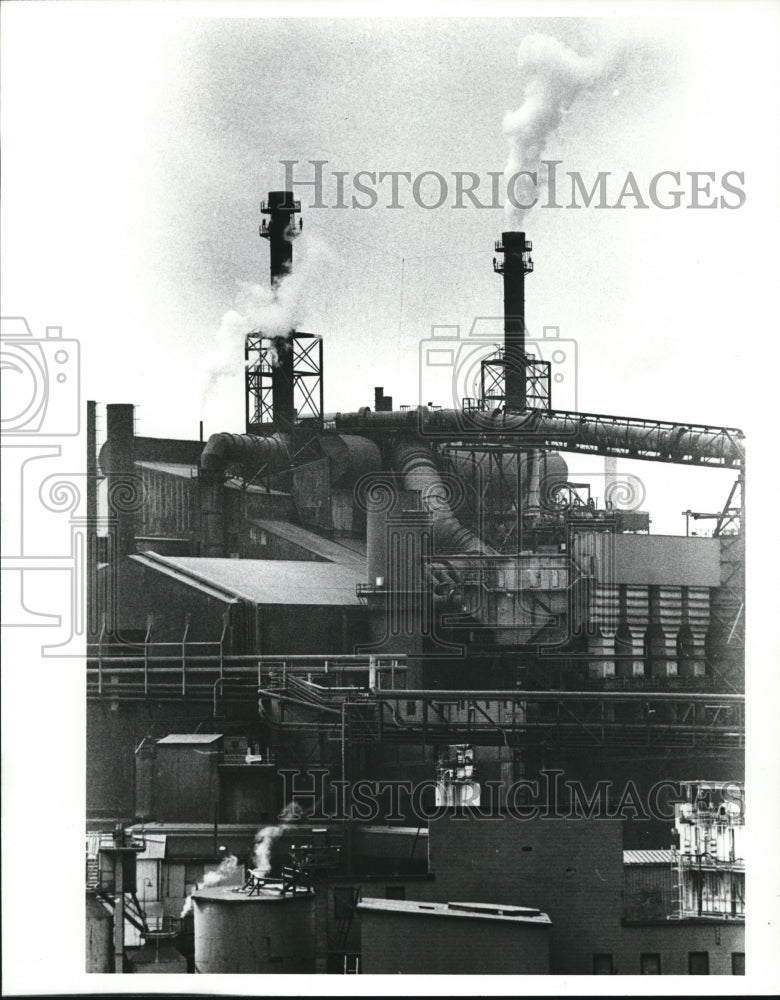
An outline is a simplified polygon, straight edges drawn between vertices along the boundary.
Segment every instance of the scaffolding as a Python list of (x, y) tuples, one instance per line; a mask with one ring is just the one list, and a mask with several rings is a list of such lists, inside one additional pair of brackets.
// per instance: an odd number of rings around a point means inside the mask
[(684, 801), (675, 804), (675, 832), (677, 842), (671, 851), (676, 904), (673, 916), (678, 919), (694, 917), (745, 920), (745, 868), (742, 842), (744, 833), (744, 788), (740, 783), (682, 782)]

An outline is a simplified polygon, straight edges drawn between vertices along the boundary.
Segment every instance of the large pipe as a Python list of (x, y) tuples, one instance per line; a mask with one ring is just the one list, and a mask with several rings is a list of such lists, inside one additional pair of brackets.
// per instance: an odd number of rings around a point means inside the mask
[(288, 434), (278, 433), (262, 437), (253, 435), (224, 432), (212, 435), (204, 447), (200, 460), (201, 471), (205, 473), (222, 473), (232, 464), (242, 465), (245, 473), (255, 472), (264, 467), (277, 468), (291, 463), (290, 440)]
[(263, 437), (245, 434), (241, 435), (224, 432), (212, 435), (203, 449), (200, 459), (200, 508), (203, 532), (203, 555), (214, 558), (223, 557), (226, 553), (226, 512), (223, 476), (229, 465), (240, 465), (245, 476), (250, 476), (264, 467), (277, 468), (291, 463), (289, 435), (279, 433)]
[(471, 490), (479, 490), (480, 501), (486, 509), (493, 509), (503, 502), (516, 502), (519, 488), (523, 511), (534, 507), (539, 508), (547, 497), (551, 497), (556, 485), (566, 483), (568, 479), (568, 468), (564, 459), (556, 452), (536, 450), (514, 452), (501, 456), (500, 471), (497, 463), (490, 464), (490, 475), (481, 477), (482, 466), (474, 462), (467, 445), (456, 444), (451, 447), (444, 445), (448, 467), (453, 468), (458, 476), (468, 483)]
[(461, 441), (479, 444), (503, 442), (521, 449), (532, 447), (672, 463), (720, 467), (741, 467), (745, 462), (744, 433), (739, 429), (667, 422), (626, 417), (561, 411), (530, 410), (521, 414), (492, 411), (429, 410), (419, 406), (416, 410), (373, 413), (365, 407), (357, 412), (335, 415), (332, 419), (337, 429), (361, 434), (397, 432), (415, 433), (432, 441)]
[(403, 476), (404, 489), (420, 491), (423, 508), (433, 516), (434, 551), (436, 555), (454, 554), (491, 555), (494, 551), (479, 539), (471, 530), (463, 526), (454, 515), (448, 498), (454, 493), (445, 483), (427, 444), (408, 437), (401, 437), (394, 444), (392, 452), (393, 465)]

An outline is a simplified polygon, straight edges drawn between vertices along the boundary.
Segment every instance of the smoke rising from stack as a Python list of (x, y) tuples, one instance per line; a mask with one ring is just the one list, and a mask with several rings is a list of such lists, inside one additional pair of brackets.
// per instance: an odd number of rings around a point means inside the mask
[(262, 877), (270, 874), (272, 867), (272, 854), (275, 843), (289, 827), (293, 823), (299, 820), (303, 814), (302, 808), (292, 801), (279, 814), (280, 824), (266, 826), (260, 829), (255, 836), (253, 855), (253, 865), (255, 874)]
[[(530, 34), (523, 39), (517, 52), (517, 61), (523, 92), (523, 101), (518, 109), (504, 113), (503, 130), (509, 144), (509, 153), (504, 176), (514, 192), (516, 202), (521, 205), (530, 205), (547, 184), (547, 174), (542, 162), (548, 141), (559, 126), (564, 116), (583, 93), (613, 75), (617, 68), (619, 48), (588, 57), (581, 56), (556, 38), (540, 34)], [(529, 208), (519, 208), (507, 201), (506, 208), (508, 230), (520, 230)], [(511, 179), (520, 172), (535, 173), (537, 182), (527, 176)]]
[[(213, 887), (232, 880), (236, 874), (238, 869), (238, 860), (234, 855), (229, 854), (222, 860), (217, 869), (206, 873), (203, 880), (197, 886), (196, 891), (206, 888)], [(193, 909), (192, 897), (191, 893), (187, 898), (179, 917), (183, 918)]]
[(246, 334), (258, 331), (270, 338), (286, 338), (304, 323), (312, 298), (312, 292), (317, 286), (317, 276), (330, 255), (327, 247), (314, 236), (300, 234), (296, 239), (296, 255), (294, 268), (271, 286), (238, 281), (234, 307), (224, 314), (214, 338), (214, 348), (201, 360), (202, 378), (202, 405), (221, 379), (236, 375), (244, 363), (244, 347)]

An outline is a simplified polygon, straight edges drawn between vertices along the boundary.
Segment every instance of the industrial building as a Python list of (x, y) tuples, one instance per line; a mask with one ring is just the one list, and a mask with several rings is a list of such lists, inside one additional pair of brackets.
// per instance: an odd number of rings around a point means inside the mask
[[(248, 330), (245, 349), (246, 421), (204, 441), (137, 436), (132, 403), (88, 404), (89, 582), (87, 839), (88, 967), (91, 971), (292, 972), (461, 972), (469, 940), (496, 974), (744, 973), (744, 774), (744, 440), (739, 429), (555, 409), (553, 365), (526, 343), (525, 284), (534, 266), (526, 233), (504, 232), (494, 248), (493, 266), (504, 285), (504, 314), (501, 340), (427, 341), (431, 365), (449, 366), (458, 398), (396, 408), (380, 386), (357, 412), (323, 412), (324, 346), (320, 336), (291, 329), (284, 337)], [(651, 535), (649, 514), (625, 496), (612, 462), (622, 459), (733, 470), (733, 486), (717, 512), (687, 512), (712, 524), (711, 537)], [(262, 208), (274, 289), (291, 271), (300, 207), (292, 192), (271, 192)], [(610, 473), (601, 503), (568, 474), (566, 454), (598, 455)]]

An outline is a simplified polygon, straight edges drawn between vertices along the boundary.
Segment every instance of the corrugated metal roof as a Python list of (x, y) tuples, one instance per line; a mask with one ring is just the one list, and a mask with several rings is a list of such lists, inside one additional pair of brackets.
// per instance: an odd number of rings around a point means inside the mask
[(357, 553), (338, 543), (322, 537), (302, 527), (283, 521), (260, 519), (250, 519), (250, 523), (255, 525), (266, 531), (283, 539), (297, 545), (318, 556), (329, 561), (349, 565), (357, 569), (362, 573), (365, 567), (365, 560)]
[(672, 852), (668, 849), (654, 849), (636, 850), (623, 850), (623, 861), (624, 865), (651, 865), (655, 864), (660, 865), (670, 865), (672, 860)]
[(157, 741), (158, 744), (209, 744), (221, 739), (223, 734), (194, 733), (192, 734), (171, 734)]
[(234, 595), (261, 605), (309, 605), (356, 606), (360, 603), (356, 595), (356, 584), (364, 579), (363, 570), (351, 565), (306, 561), (274, 560), (244, 560), (221, 558), (162, 556), (155, 555), (153, 562), (169, 567), (193, 579), (193, 585), (202, 584), (214, 586)]

